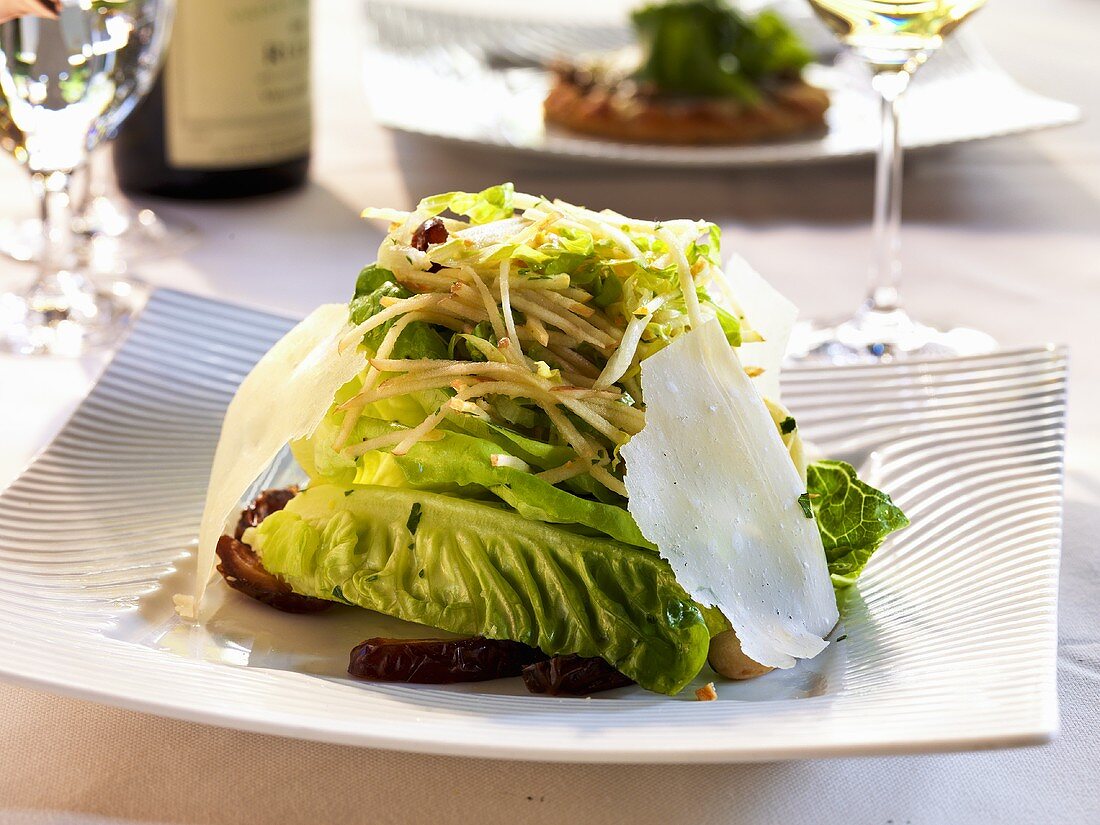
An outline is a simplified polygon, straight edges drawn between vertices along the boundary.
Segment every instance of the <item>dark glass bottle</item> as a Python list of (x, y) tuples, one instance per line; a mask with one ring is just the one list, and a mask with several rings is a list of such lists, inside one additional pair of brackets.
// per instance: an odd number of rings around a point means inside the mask
[(120, 185), (126, 191), (193, 199), (228, 198), (270, 193), (300, 185), (308, 173), (311, 138), (309, 0), (187, 0), (178, 4), (172, 39), (165, 66), (152, 89), (125, 121), (114, 143), (114, 159)]

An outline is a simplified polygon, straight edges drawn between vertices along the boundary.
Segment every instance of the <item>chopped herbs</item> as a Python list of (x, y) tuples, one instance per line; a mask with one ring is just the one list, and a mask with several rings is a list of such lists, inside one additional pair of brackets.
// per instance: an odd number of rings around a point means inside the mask
[(809, 493), (802, 493), (797, 500), (806, 518), (810, 519), (814, 518), (814, 516)]
[(415, 535), (422, 516), (422, 506), (418, 501), (411, 506), (410, 514), (407, 520), (406, 526), (409, 532)]
[(788, 415), (780, 424), (780, 430), (783, 435), (787, 435), (793, 432), (797, 427), (796, 419)]

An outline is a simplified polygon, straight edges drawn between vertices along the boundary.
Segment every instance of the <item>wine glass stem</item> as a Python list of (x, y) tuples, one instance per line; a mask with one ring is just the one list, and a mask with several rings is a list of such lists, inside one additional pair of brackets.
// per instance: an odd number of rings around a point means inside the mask
[(50, 284), (56, 282), (59, 273), (70, 268), (73, 263), (73, 232), (72, 228), (71, 175), (68, 171), (32, 171), (32, 182), (34, 190), (39, 199), (43, 238), (36, 289), (48, 288)]
[(901, 188), (902, 184), (902, 145), (900, 140), (899, 121), (900, 102), (911, 75), (906, 70), (879, 71), (874, 75), (873, 86), (879, 94), (881, 102), (881, 141), (877, 157), (874, 200), (873, 227), (874, 260), (872, 268), (870, 287), (865, 309), (880, 312), (892, 312), (899, 309)]
[(70, 209), (76, 221), (76, 226), (83, 227), (82, 219), (97, 194), (97, 178), (95, 164), (95, 158), (100, 151), (97, 147), (88, 154), (86, 162), (71, 172), (68, 187), (70, 199)]

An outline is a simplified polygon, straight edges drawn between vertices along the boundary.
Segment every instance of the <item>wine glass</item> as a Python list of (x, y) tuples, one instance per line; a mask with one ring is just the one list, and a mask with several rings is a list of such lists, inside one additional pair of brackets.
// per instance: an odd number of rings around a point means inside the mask
[(900, 275), (899, 242), (902, 172), (902, 148), (899, 132), (900, 101), (915, 71), (942, 45), (946, 36), (984, 4), (984, 0), (809, 0), (816, 13), (833, 31), (844, 45), (871, 69), (871, 84), (880, 99), (882, 132), (876, 167), (873, 221), (874, 254), (868, 296), (853, 317), (835, 324), (807, 323), (796, 330), (788, 356), (793, 361), (821, 361), (842, 362), (887, 360), (898, 357), (963, 355), (987, 352), (996, 346), (991, 336), (963, 327), (944, 332), (915, 320), (903, 309), (899, 296)]
[[(91, 154), (87, 168), (85, 186), (77, 208), (76, 230), (93, 249), (88, 257), (116, 271), (125, 271), (127, 264), (133, 261), (177, 255), (191, 247), (198, 240), (198, 231), (195, 225), (175, 215), (168, 217), (147, 207), (139, 207), (129, 200), (119, 189), (110, 161), (110, 146), (102, 145)], [(155, 75), (150, 73), (148, 82), (137, 97), (145, 96)], [(128, 109), (115, 119), (120, 124)]]
[[(111, 168), (109, 144), (103, 143), (90, 153), (89, 160), (81, 170), (75, 170), (73, 184), (73, 214), (79, 257), (95, 266), (98, 272), (121, 273), (134, 261), (177, 255), (191, 247), (199, 237), (195, 225), (175, 215), (167, 217), (146, 207), (138, 207), (120, 191)], [(23, 219), (0, 219), (0, 253), (18, 261), (37, 261), (41, 252), (43, 234), (40, 219), (32, 217)], [(135, 97), (142, 98), (148, 89), (142, 88)], [(124, 116), (116, 118), (120, 123)]]
[(55, 3), (56, 19), (23, 16), (0, 24), (0, 144), (28, 168), (40, 205), (42, 244), (37, 277), (27, 292), (0, 294), (0, 349), (23, 354), (49, 353), (73, 355), (113, 341), (124, 329), (132, 307), (126, 299), (127, 283), (115, 281), (110, 290), (97, 289), (75, 254), (72, 214), (72, 176), (86, 165), (89, 153), (116, 124), (116, 116), (147, 86), (159, 63), (170, 29), (175, 0), (59, 0)]

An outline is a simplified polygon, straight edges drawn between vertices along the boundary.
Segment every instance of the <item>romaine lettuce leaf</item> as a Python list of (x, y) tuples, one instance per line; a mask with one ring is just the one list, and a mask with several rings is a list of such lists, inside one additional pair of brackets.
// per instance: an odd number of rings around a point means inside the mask
[(271, 572), (285, 579), (297, 593), (356, 605), (451, 632), (514, 640), (538, 647), (547, 653), (602, 657), (648, 690), (675, 694), (696, 676), (706, 659), (711, 634), (704, 614), (677, 582), (669, 565), (655, 554), (606, 539), (581, 536), (484, 503), (422, 491), (375, 487), (349, 491), (331, 484), (309, 488), (244, 536)]
[[(507, 466), (492, 466), (491, 457), (495, 454), (516, 455), (492, 441), (463, 433), (440, 431), (438, 440), (418, 442), (403, 456), (392, 457), (410, 487), (433, 490), (476, 487), (491, 491), (528, 518), (550, 523), (583, 525), (627, 544), (648, 549), (654, 548), (644, 537), (628, 512), (619, 506), (586, 499), (559, 488), (529, 472)], [(390, 428), (382, 422), (362, 421), (360, 430), (367, 438), (382, 434)]]
[(495, 443), (505, 452), (516, 456), (541, 470), (549, 469), (561, 466), (576, 456), (575, 452), (567, 446), (551, 444), (528, 437), (507, 428), (474, 416), (454, 416), (445, 423), (445, 427), (462, 431), (469, 435)]
[[(358, 278), (354, 296), (349, 305), (349, 320), (352, 325), (358, 325), (381, 311), (383, 298), (409, 298), (414, 294), (399, 284), (391, 271), (375, 264), (363, 268)], [(401, 333), (390, 357), (399, 359), (412, 358), (448, 359), (448, 345), (434, 327), (424, 322), (411, 322)], [(383, 338), (396, 321), (394, 319), (366, 333), (362, 343), (371, 352), (376, 351)]]
[[(362, 483), (390, 486), (405, 486), (404, 477), (389, 455), (375, 452), (356, 459), (336, 450), (333, 446), (342, 426), (344, 413), (337, 406), (356, 395), (362, 387), (362, 374), (342, 387), (335, 396), (334, 402), (318, 426), (309, 437), (291, 442), (290, 447), (294, 457), (313, 483), (338, 483), (349, 487), (356, 483), (356, 478), (365, 479)], [(364, 408), (351, 437), (350, 443), (366, 438), (365, 429), (378, 434), (377, 427), (392, 422), (409, 427), (414, 426), (447, 398), (442, 391), (427, 391), (408, 394), (371, 403)]]
[(320, 480), (349, 486), (353, 483), (357, 469), (355, 459), (331, 448), (340, 428), (341, 415), (331, 408), (310, 437), (297, 440), (290, 443), (291, 453), (313, 483)]
[[(736, 316), (721, 306), (714, 304), (713, 307), (727, 341), (731, 347), (739, 347), (742, 342), (742, 334), (740, 321)], [(709, 300), (709, 296), (704, 295), (703, 298)]]
[(426, 198), (419, 203), (418, 210), (436, 215), (448, 210), (458, 215), (468, 217), (474, 225), (478, 225), (511, 218), (514, 213), (514, 187), (512, 183), (506, 182), (475, 193), (463, 192), (450, 192)]
[[(490, 456), (501, 454), (517, 457), (537, 470), (558, 467), (576, 456), (570, 448), (536, 441), (495, 424), (470, 416), (455, 416), (437, 431), (438, 440), (425, 440), (414, 445), (405, 456), (395, 456), (386, 450), (375, 450), (353, 459), (332, 447), (344, 415), (333, 406), (311, 437), (291, 444), (292, 452), (313, 483), (331, 483), (350, 488), (368, 485), (417, 488), (441, 492), (462, 492), (483, 498), (479, 491), (490, 492), (529, 518), (552, 523), (580, 525), (634, 546), (652, 549), (619, 501), (590, 500), (575, 493), (592, 493), (601, 486), (578, 477), (568, 480), (572, 490), (555, 486), (529, 472), (506, 466), (493, 467)], [(415, 425), (427, 412), (413, 394), (368, 405), (368, 413), (359, 417), (349, 443), (375, 437), (403, 426)], [(338, 403), (353, 394), (349, 386), (336, 397)]]
[[(500, 425), (472, 416), (454, 416), (443, 425), (444, 429), (459, 430), (500, 445), (501, 451), (516, 456), (541, 471), (561, 466), (576, 456), (575, 452), (567, 446), (548, 443), (530, 438)], [(584, 474), (562, 481), (559, 486), (577, 493), (594, 498), (604, 503), (625, 507), (625, 499), (593, 479), (590, 475)]]
[(856, 471), (851, 465), (841, 461), (828, 460), (811, 463), (808, 468), (807, 483), (810, 504), (822, 538), (834, 587), (839, 591), (855, 583), (868, 561), (889, 534), (909, 525), (909, 520), (887, 495), (858, 479)]

